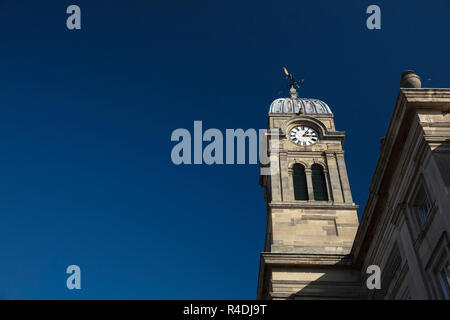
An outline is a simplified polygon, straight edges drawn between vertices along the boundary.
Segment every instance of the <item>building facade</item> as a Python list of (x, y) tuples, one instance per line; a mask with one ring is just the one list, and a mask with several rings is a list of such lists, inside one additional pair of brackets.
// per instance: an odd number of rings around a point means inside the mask
[[(267, 225), (264, 251), (261, 255), (257, 294), (259, 299), (449, 299), (449, 249), (448, 234), (450, 227), (450, 89), (420, 89), (420, 78), (412, 72), (405, 72), (402, 76), (401, 87), (388, 131), (382, 143), (381, 153), (370, 188), (370, 194), (359, 227), (357, 215), (358, 206), (353, 203), (345, 164), (343, 146), (346, 134), (336, 130), (331, 109), (321, 100), (299, 98), (293, 85), (289, 97), (275, 100), (270, 107), (268, 128), (278, 131), (279, 144), (269, 137), (268, 154), (275, 158), (276, 174), (260, 176), (260, 184), (264, 187), (267, 206)], [(369, 290), (366, 285), (367, 269), (371, 265), (380, 266), (381, 289)]]

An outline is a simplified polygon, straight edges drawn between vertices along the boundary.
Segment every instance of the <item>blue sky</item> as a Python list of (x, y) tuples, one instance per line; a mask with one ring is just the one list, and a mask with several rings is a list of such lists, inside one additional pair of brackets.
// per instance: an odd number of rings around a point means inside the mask
[[(258, 165), (208, 165), (175, 166), (170, 159), (172, 131), (177, 128), (193, 129), (193, 120), (203, 120), (203, 128), (266, 128), (268, 107), (273, 99), (286, 94), (286, 82), (280, 69), (285, 65), (304, 82), (299, 96), (323, 99), (333, 109), (337, 130), (347, 131), (345, 146), (347, 166), (354, 199), (362, 212), (379, 152), (379, 141), (385, 134), (398, 92), (401, 72), (411, 68), (421, 76), (424, 87), (449, 87), (450, 58), (450, 2), (446, 0), (419, 1), (316, 1), (25, 1), (1, 0), (0, 5), (0, 250), (0, 299), (254, 299), (256, 294), (259, 254), (263, 249), (266, 215), (262, 188), (258, 184)], [(82, 30), (70, 31), (65, 27), (66, 8), (71, 4), (80, 5), (82, 13)], [(82, 289), (70, 291), (66, 288), (66, 267), (72, 264), (80, 265), (82, 273)], [(366, 28), (366, 7), (377, 3), (381, 8), (382, 30), (371, 31)]]

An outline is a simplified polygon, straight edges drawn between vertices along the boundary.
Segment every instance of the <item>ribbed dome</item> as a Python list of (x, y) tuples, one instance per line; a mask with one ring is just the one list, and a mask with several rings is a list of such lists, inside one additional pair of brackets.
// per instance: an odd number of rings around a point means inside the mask
[(317, 99), (299, 98), (297, 92), (293, 86), (291, 86), (290, 91), (290, 97), (283, 98), (279, 98), (273, 101), (270, 107), (269, 113), (290, 113), (313, 114), (332, 114), (332, 112), (328, 105), (324, 102)]
[(316, 99), (300, 98), (279, 98), (273, 101), (270, 107), (269, 113), (298, 113), (300, 109), (302, 114), (332, 114), (332, 112), (328, 105), (324, 102), (320, 100)]

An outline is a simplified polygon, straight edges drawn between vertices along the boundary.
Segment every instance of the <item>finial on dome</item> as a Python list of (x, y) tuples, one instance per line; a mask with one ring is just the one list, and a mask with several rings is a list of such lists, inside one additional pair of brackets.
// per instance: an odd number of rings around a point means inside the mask
[(290, 98), (293, 99), (298, 98), (298, 95), (297, 90), (293, 87), (295, 86), (291, 86), (290, 89)]
[[(300, 87), (300, 84), (294, 79), (292, 74), (288, 72), (287, 68), (283, 66), (283, 70), (290, 82), (289, 84), (290, 92), (290, 97), (293, 98), (297, 98), (298, 96), (296, 89)], [(301, 79), (300, 83), (303, 83), (304, 79)]]

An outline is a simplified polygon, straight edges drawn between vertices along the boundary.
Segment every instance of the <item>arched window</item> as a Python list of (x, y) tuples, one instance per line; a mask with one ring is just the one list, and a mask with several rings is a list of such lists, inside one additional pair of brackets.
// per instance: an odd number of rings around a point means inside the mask
[(328, 201), (328, 196), (326, 184), (326, 181), (324, 173), (323, 168), (321, 165), (315, 164), (311, 167), (312, 171), (312, 180), (314, 195), (314, 200), (319, 201)]
[(308, 193), (306, 181), (305, 169), (303, 165), (299, 164), (295, 164), (293, 167), (293, 178), (294, 192), (294, 196), (295, 200), (308, 200)]

